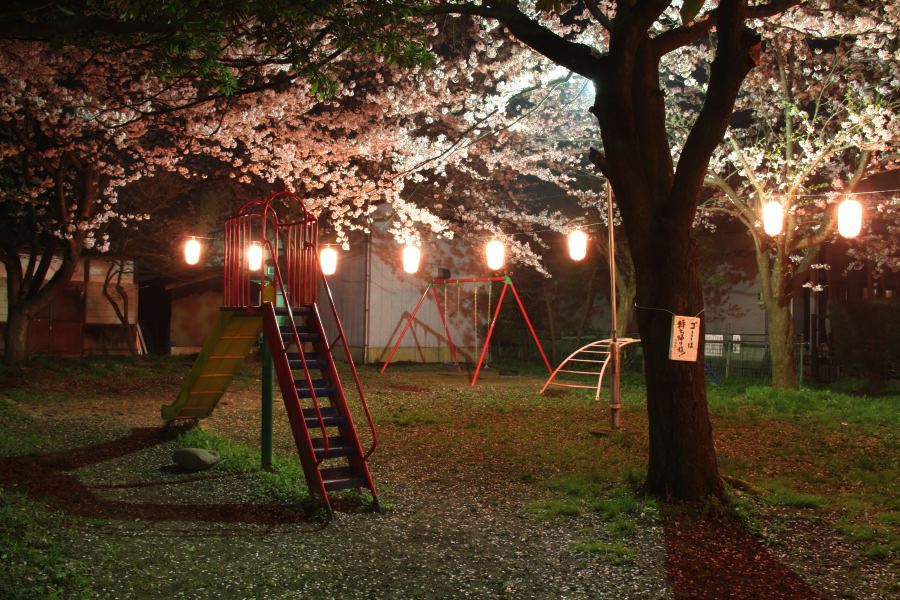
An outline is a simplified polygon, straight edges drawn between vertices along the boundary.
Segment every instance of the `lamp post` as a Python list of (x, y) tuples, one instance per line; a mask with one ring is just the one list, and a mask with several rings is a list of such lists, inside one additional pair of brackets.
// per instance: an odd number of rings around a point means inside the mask
[(606, 186), (608, 201), (608, 250), (610, 270), (610, 291), (612, 318), (610, 353), (612, 372), (610, 395), (610, 428), (617, 431), (620, 427), (621, 414), (620, 391), (619, 349), (617, 341), (617, 314), (615, 244), (613, 220), (613, 194), (611, 185), (607, 179)]

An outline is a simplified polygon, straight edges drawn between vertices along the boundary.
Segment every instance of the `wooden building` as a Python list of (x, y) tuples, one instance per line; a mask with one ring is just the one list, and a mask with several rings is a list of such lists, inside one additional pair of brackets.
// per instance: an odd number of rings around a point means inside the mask
[[(65, 356), (81, 356), (91, 354), (125, 354), (129, 352), (122, 325), (112, 305), (103, 294), (104, 281), (110, 268), (117, 268), (111, 261), (103, 258), (83, 258), (78, 264), (71, 280), (64, 290), (31, 322), (29, 332), (29, 353)], [(128, 318), (130, 325), (130, 335), (137, 337), (138, 290), (133, 278), (133, 263), (125, 260), (122, 277), (122, 286), (129, 298), (128, 307)], [(0, 328), (5, 327), (8, 309), (8, 304), (5, 267), (0, 263)], [(47, 275), (48, 281), (61, 262), (55, 258)], [(27, 262), (27, 257), (22, 255), (23, 267)]]

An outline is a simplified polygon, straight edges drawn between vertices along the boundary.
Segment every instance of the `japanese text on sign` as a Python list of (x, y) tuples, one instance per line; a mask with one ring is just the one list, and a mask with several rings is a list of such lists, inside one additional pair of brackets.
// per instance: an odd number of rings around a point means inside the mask
[(672, 360), (693, 362), (697, 360), (700, 330), (700, 318), (676, 315), (673, 318), (672, 329), (670, 339), (670, 345), (669, 358)]

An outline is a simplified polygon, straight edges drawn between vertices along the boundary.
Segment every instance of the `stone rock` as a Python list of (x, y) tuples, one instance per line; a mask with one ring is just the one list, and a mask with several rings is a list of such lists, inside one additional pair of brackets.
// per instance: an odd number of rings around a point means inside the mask
[(173, 460), (175, 464), (184, 469), (191, 471), (200, 471), (210, 468), (216, 464), (221, 460), (219, 455), (214, 451), (201, 448), (182, 448), (177, 450), (173, 454)]

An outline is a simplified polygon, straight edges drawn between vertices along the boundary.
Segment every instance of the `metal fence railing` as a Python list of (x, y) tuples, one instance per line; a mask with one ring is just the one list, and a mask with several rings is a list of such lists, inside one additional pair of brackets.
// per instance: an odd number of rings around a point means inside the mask
[[(740, 378), (766, 383), (771, 380), (771, 363), (768, 336), (763, 334), (707, 333), (705, 340), (705, 349), (704, 360), (711, 380), (718, 381)], [(524, 339), (519, 344), (517, 340), (506, 339), (503, 343), (491, 345), (494, 359), (520, 360), (529, 361), (532, 353)], [(562, 336), (556, 339), (556, 353), (557, 361), (565, 357), (582, 345), (608, 337), (608, 333), (596, 331), (588, 333), (578, 338), (574, 336)], [(635, 344), (623, 354), (623, 369), (642, 370), (642, 350), (639, 344)], [(795, 346), (798, 374), (802, 379), (804, 367), (808, 365), (808, 343), (798, 341)], [(551, 342), (548, 335), (539, 335), (549, 356), (551, 349)]]

